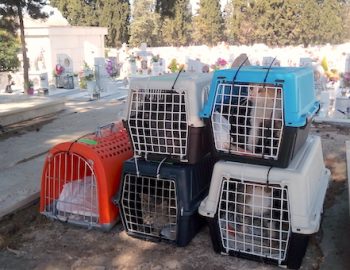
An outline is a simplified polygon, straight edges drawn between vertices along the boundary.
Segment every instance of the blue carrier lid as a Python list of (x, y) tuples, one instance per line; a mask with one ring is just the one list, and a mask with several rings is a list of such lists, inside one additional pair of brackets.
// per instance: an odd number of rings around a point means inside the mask
[(215, 98), (218, 84), (223, 83), (232, 83), (234, 77), (236, 76), (235, 83), (243, 84), (256, 83), (263, 84), (266, 77), (266, 84), (277, 84), (282, 86), (283, 92), (283, 102), (285, 126), (298, 127), (306, 126), (308, 118), (313, 117), (319, 108), (319, 103), (316, 99), (314, 83), (314, 75), (312, 67), (271, 67), (271, 68), (264, 66), (244, 66), (237, 72), (238, 68), (235, 68), (215, 71), (211, 82), (208, 100), (200, 114), (200, 117), (205, 118), (211, 118), (212, 109), (215, 103)]

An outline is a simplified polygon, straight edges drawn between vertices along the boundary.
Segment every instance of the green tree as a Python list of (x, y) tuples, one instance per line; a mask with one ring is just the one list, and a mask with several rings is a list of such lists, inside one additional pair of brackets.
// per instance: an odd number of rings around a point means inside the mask
[(344, 39), (345, 41), (349, 41), (350, 39), (350, 4), (348, 3), (343, 3), (342, 8), (343, 6), (343, 17), (342, 17), (344, 24)]
[(0, 7), (0, 45), (1, 43), (0, 50), (0, 72), (15, 70), (18, 68), (20, 63), (17, 54), (19, 52), (20, 46), (19, 40), (17, 39), (16, 30), (18, 26), (14, 18), (15, 13), (11, 13), (11, 10), (8, 10), (4, 7)]
[(177, 0), (156, 0), (156, 12), (160, 14), (162, 20), (167, 17), (169, 17), (171, 18), (175, 16), (175, 7)]
[(14, 35), (8, 31), (0, 27), (0, 45), (1, 43), (0, 50), (0, 72), (16, 70), (18, 67), (20, 63), (18, 59), (17, 54), (20, 48), (20, 44), (15, 35)]
[(115, 47), (120, 47), (122, 43), (127, 43), (129, 38), (129, 33), (128, 29), (130, 16), (130, 6), (128, 0), (99, 0), (98, 5), (98, 9), (99, 25), (101, 26), (108, 27), (108, 35), (106, 38), (106, 42), (107, 46)]
[(50, 5), (51, 5), (59, 9), (62, 14), (67, 20), (71, 25), (78, 26), (76, 25), (83, 26), (99, 26), (99, 17), (97, 13), (96, 4), (95, 0), (90, 1), (76, 0), (50, 0)]
[(256, 19), (254, 7), (254, 1), (240, 0), (232, 0), (225, 6), (225, 15), (224, 19), (225, 23), (225, 32), (227, 39), (228, 43), (239, 44), (252, 44), (255, 40), (254, 33), (255, 35), (255, 29)]
[[(298, 36), (297, 42), (294, 44), (301, 43), (306, 47), (310, 44), (316, 44), (320, 43), (320, 35), (322, 35), (322, 25), (320, 25), (320, 19), (321, 7), (317, 1), (313, 0), (300, 0), (298, 4), (299, 4), (299, 18), (298, 23), (295, 28)], [(314, 14), (318, 14), (317, 16)]]
[(318, 38), (321, 43), (333, 43), (331, 44), (339, 43), (343, 41), (345, 36), (343, 16), (344, 9), (342, 9), (342, 1), (334, 0), (325, 0), (321, 2), (321, 11), (319, 17), (319, 24), (322, 30), (321, 34)]
[(14, 17), (18, 19), (18, 24), (20, 31), (21, 48), (23, 57), (23, 66), (24, 88), (26, 94), (29, 86), (29, 63), (27, 55), (26, 43), (25, 42), (24, 28), (23, 15), (25, 11), (31, 18), (36, 19), (42, 18), (47, 18), (47, 13), (42, 12), (42, 8), (46, 5), (46, 0), (3, 0), (2, 13), (7, 14)]
[(155, 4), (153, 0), (135, 0), (132, 15), (132, 20), (130, 26), (130, 38), (129, 43), (131, 46), (138, 47), (142, 43), (147, 43), (148, 46), (156, 46), (160, 45), (160, 35), (159, 37), (161, 19), (159, 14), (155, 10)]
[(200, 6), (198, 11), (198, 15), (194, 17), (194, 21), (193, 40), (198, 44), (206, 44), (212, 46), (223, 40), (223, 32), (224, 28), (222, 15), (221, 13), (219, 0), (200, 0)]
[(179, 46), (187, 45), (189, 43), (191, 32), (191, 11), (189, 8), (189, 0), (177, 0), (174, 7), (175, 11), (174, 18), (165, 18), (162, 29), (162, 34), (163, 40), (166, 45)]

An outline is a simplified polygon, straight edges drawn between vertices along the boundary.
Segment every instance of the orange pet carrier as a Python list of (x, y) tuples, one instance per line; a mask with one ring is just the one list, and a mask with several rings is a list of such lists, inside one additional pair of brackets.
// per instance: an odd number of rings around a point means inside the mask
[(131, 145), (128, 134), (121, 122), (107, 125), (98, 129), (96, 133), (87, 135), (75, 141), (61, 143), (52, 148), (47, 156), (43, 170), (41, 184), (40, 212), (50, 218), (58, 220), (88, 227), (94, 227), (109, 231), (117, 221), (119, 210), (112, 204), (112, 197), (118, 191), (123, 163), (127, 159), (131, 158), (133, 154)]

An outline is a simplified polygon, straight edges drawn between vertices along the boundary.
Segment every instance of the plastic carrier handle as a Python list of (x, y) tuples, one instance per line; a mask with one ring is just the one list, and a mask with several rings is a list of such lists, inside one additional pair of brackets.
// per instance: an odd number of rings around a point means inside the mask
[(102, 129), (106, 129), (109, 128), (111, 132), (115, 132), (119, 130), (120, 128), (118, 124), (118, 126), (113, 122), (102, 126), (97, 127), (97, 129), (95, 133), (96, 138), (97, 137), (101, 137), (102, 135), (101, 131)]

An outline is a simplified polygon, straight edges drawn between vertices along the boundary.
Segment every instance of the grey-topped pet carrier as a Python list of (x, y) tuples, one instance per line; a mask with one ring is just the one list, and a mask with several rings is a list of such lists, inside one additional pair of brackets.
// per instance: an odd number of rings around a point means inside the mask
[(166, 157), (175, 161), (194, 163), (198, 161), (210, 151), (210, 147), (208, 137), (208, 128), (199, 116), (199, 112), (203, 109), (203, 105), (207, 98), (210, 83), (212, 75), (208, 74), (189, 74), (183, 73), (169, 74), (161, 76), (131, 79), (128, 106), (127, 123), (134, 149), (135, 155), (142, 156), (149, 160), (160, 160)]

